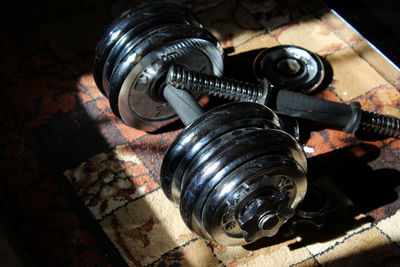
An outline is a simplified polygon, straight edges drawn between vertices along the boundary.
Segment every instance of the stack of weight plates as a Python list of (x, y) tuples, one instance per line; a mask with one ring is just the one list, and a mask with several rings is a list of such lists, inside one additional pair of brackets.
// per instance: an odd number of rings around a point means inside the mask
[[(181, 132), (169, 148), (162, 163), (160, 174), (161, 186), (166, 196), (179, 205), (182, 219), (189, 228), (204, 238), (226, 245), (243, 245), (264, 236), (273, 236), (282, 224), (293, 215), (293, 212), (305, 196), (307, 185), (305, 173), (307, 169), (306, 157), (300, 144), (291, 136), (282, 130), (279, 118), (268, 108), (259, 104), (248, 102), (235, 102), (219, 106), (205, 113)], [(258, 220), (263, 213), (260, 209), (266, 209), (270, 212), (279, 214), (275, 227), (258, 227)], [(249, 208), (254, 200), (264, 204), (259, 207)]]
[(163, 100), (162, 91), (164, 87), (166, 73), (170, 65), (181, 65), (195, 71), (221, 76), (223, 69), (223, 52), (221, 46), (213, 35), (202, 27), (197, 17), (188, 9), (177, 4), (162, 2), (145, 3), (125, 12), (117, 18), (106, 30), (96, 49), (93, 74), (97, 86), (104, 96), (108, 98), (112, 111), (125, 123), (133, 127), (147, 131), (153, 131), (170, 122), (175, 116), (173, 109)]

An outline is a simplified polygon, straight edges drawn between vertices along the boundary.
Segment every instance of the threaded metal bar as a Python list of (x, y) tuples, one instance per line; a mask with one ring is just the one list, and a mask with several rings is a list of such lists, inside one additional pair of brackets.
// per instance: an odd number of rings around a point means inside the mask
[(362, 111), (362, 115), (359, 127), (364, 130), (372, 132), (389, 137), (395, 137), (400, 138), (400, 119), (394, 117), (373, 112), (366, 111)]
[(232, 79), (220, 78), (210, 75), (193, 72), (181, 66), (171, 66), (167, 76), (167, 83), (179, 89), (186, 89), (190, 91), (205, 93), (223, 98), (237, 101), (258, 102), (260, 99), (265, 98), (266, 90), (264, 86), (252, 84), (247, 82), (237, 81)]

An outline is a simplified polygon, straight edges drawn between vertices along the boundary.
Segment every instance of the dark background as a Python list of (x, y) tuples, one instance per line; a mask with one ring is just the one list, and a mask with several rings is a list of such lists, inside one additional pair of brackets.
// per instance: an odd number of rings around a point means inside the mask
[(325, 3), (333, 9), (368, 40), (393, 62), (398, 66), (400, 65), (400, 9), (399, 5), (396, 1), (386, 0), (362, 0), (364, 1), (356, 0), (345, 1), (339, 0), (324, 0)]

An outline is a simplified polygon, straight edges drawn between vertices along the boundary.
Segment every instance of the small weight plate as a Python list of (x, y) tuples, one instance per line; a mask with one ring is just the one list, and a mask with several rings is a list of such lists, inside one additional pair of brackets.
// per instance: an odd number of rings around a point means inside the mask
[(183, 65), (193, 70), (215, 75), (221, 76), (223, 67), (223, 54), (217, 40), (208, 32), (200, 28), (188, 25), (169, 25), (165, 30), (158, 31), (149, 38), (144, 40), (134, 49), (124, 57), (114, 72), (110, 89), (110, 104), (113, 109), (115, 114), (119, 115), (125, 123), (137, 128), (148, 131), (153, 131), (170, 122), (170, 119), (175, 116), (174, 113), (167, 103), (164, 103), (158, 98), (160, 86), (165, 78), (164, 76), (171, 64), (178, 64)]
[(253, 64), (253, 69), (255, 74), (258, 79), (267, 79), (275, 89), (285, 89), (300, 92), (309, 93), (316, 89), (322, 82), (325, 73), (323, 64), (319, 57), (313, 53), (303, 48), (295, 46), (283, 45), (266, 49), (260, 52), (256, 57)]
[(109, 53), (118, 40), (127, 32), (136, 25), (151, 17), (161, 16), (170, 14), (175, 16), (179, 16), (187, 19), (190, 24), (201, 27), (199, 20), (193, 12), (185, 7), (174, 3), (156, 2), (151, 3), (146, 3), (138, 6), (133, 9), (127, 10), (114, 20), (104, 33), (96, 48), (93, 69), (93, 74), (96, 84), (102, 93), (105, 94), (103, 86), (103, 67)]

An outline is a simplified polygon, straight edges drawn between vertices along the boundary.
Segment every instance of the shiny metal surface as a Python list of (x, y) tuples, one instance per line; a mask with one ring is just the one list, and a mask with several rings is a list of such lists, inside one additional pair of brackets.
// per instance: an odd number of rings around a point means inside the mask
[(105, 31), (96, 48), (93, 69), (93, 74), (96, 84), (101, 92), (106, 95), (103, 86), (103, 71), (104, 65), (111, 50), (121, 37), (131, 29), (142, 22), (150, 18), (158, 17), (161, 15), (179, 17), (183, 18), (192, 25), (202, 27), (196, 15), (190, 10), (178, 4), (163, 2), (165, 3), (155, 2), (153, 3), (146, 3), (138, 6), (133, 9), (128, 10), (115, 19)]
[(316, 89), (321, 83), (324, 77), (325, 72), (323, 64), (319, 57), (313, 53), (301, 47), (286, 45), (282, 45), (269, 48), (262, 51), (255, 58), (253, 65), (253, 69), (256, 76), (259, 80), (267, 79), (275, 89), (285, 89), (300, 92), (309, 93)]
[[(150, 16), (130, 24), (121, 19), (123, 26), (121, 31), (115, 30), (119, 37), (105, 37), (103, 46), (99, 43), (99, 57), (94, 61), (97, 67), (101, 66), (101, 73), (96, 72), (96, 76), (101, 75), (101, 90), (107, 95), (112, 110), (125, 124), (147, 131), (153, 131), (174, 120), (176, 115), (170, 104), (181, 114), (184, 122), (188, 125), (171, 146), (163, 161), (161, 169), (161, 183), (165, 194), (179, 205), (182, 218), (187, 226), (202, 237), (227, 245), (236, 245), (249, 243), (261, 237), (274, 235), (282, 224), (293, 215), (294, 210), (304, 197), (307, 185), (305, 175), (307, 164), (305, 155), (301, 147), (293, 137), (283, 131), (279, 117), (267, 107), (256, 103), (242, 102), (226, 104), (201, 115), (202, 111), (190, 93), (171, 88), (165, 92), (167, 71), (171, 65), (178, 65), (200, 73), (210, 74), (216, 77), (222, 75), (223, 65), (223, 50), (213, 35), (200, 27), (186, 14), (174, 16), (172, 12), (162, 17), (156, 15), (162, 13), (160, 8), (157, 12), (149, 11)], [(269, 84), (257, 96), (265, 102)]]
[(123, 81), (118, 98), (118, 106), (121, 119), (128, 125), (148, 131), (153, 131), (164, 125), (168, 124), (175, 117), (175, 113), (171, 108), (168, 103), (161, 101), (157, 96), (160, 85), (159, 80), (163, 79), (168, 69), (171, 64), (179, 64), (207, 73), (212, 73), (215, 75), (221, 75), (223, 67), (223, 56), (222, 51), (217, 44), (216, 40), (212, 43), (204, 39), (192, 38), (187, 38), (173, 41), (157, 49), (150, 52), (145, 56), (139, 60), (138, 64), (131, 64), (130, 72)]
[[(279, 118), (267, 109), (260, 105), (254, 105), (250, 103), (241, 102), (233, 104), (225, 105), (216, 108), (204, 114), (201, 119), (197, 120), (187, 127), (181, 132), (170, 146), (163, 160), (160, 174), (162, 187), (164, 192), (168, 198), (178, 203), (180, 199), (181, 185), (181, 181), (184, 171), (194, 156), (205, 146), (214, 139), (222, 135), (227, 132), (240, 128), (247, 127), (257, 127), (280, 128)], [(191, 146), (194, 142), (196, 146)]]
[[(296, 176), (288, 174), (289, 165), (285, 166), (282, 162), (289, 161), (297, 147), (290, 148), (289, 140), (293, 141), (289, 135), (281, 131), (277, 130), (249, 128), (234, 131), (215, 140), (198, 153), (201, 155), (194, 159), (187, 169), (187, 173), (183, 177), (188, 179), (182, 181), (183, 187), (180, 200), (181, 214), (189, 228), (198, 229), (205, 228), (219, 244), (244, 244), (243, 235), (246, 242), (251, 242), (260, 237), (273, 235), (277, 232), (267, 234), (263, 231), (257, 231), (258, 237), (248, 237), (247, 231), (236, 223), (237, 219), (234, 215), (239, 211), (241, 203), (250, 198), (256, 197), (256, 192), (262, 190), (266, 187), (277, 187), (277, 184), (273, 182), (275, 177), (282, 177), (285, 173), (289, 180), (294, 180), (294, 177), (304, 177), (304, 170)], [(242, 165), (249, 162), (244, 173), (244, 180), (231, 182), (236, 183), (236, 187), (233, 191), (223, 187), (216, 189), (219, 194), (226, 192), (226, 196), (218, 202), (216, 197), (210, 200), (210, 194), (216, 185), (223, 183), (228, 176)], [(290, 202), (296, 202), (304, 196), (305, 190), (295, 191), (287, 192)], [(270, 164), (261, 169), (257, 169), (258, 164), (257, 159), (266, 155), (270, 158), (266, 161)], [(204, 203), (208, 200), (215, 204), (219, 204), (219, 208), (207, 213), (207, 207)], [(245, 183), (249, 186), (246, 190), (238, 188), (238, 184)], [(254, 177), (248, 176), (255, 168), (260, 172)], [(259, 182), (253, 183), (260, 174), (264, 174)], [(284, 216), (281, 224), (292, 215)], [(298, 153), (297, 158), (301, 161), (305, 161), (299, 157), (303, 153)], [(226, 222), (226, 218), (231, 215), (232, 219)], [(239, 230), (241, 238), (236, 238)], [(211, 217), (213, 221), (206, 223)], [(275, 154), (278, 159), (273, 160)], [(234, 174), (234, 178), (240, 177)], [(221, 146), (215, 145), (220, 142)], [(285, 206), (289, 205), (289, 201)]]
[(257, 85), (242, 81), (238, 81), (227, 78), (218, 78), (214, 76), (196, 72), (185, 67), (175, 65), (177, 66), (171, 66), (167, 75), (167, 83), (179, 89), (186, 89), (192, 92), (198, 92), (220, 97), (231, 100), (240, 101), (254, 102), (262, 104), (265, 104), (270, 88), (270, 83), (266, 80), (261, 84)]
[(141, 22), (131, 29), (118, 40), (110, 51), (104, 64), (102, 76), (102, 82), (104, 91), (107, 97), (109, 94), (109, 85), (112, 73), (115, 67), (127, 53), (131, 52), (140, 41), (144, 38), (148, 38), (149, 34), (152, 34), (152, 32), (162, 26), (173, 24), (191, 24), (186, 18), (178, 16), (175, 14), (167, 15), (163, 15), (154, 18), (152, 17)]
[[(181, 133), (170, 147), (163, 161), (161, 169), (161, 181), (163, 190), (168, 197), (180, 205), (181, 215), (187, 226), (201, 236), (225, 245), (242, 245), (253, 241), (261, 237), (274, 235), (282, 224), (293, 215), (293, 211), (305, 196), (307, 185), (305, 174), (307, 167), (306, 157), (301, 147), (293, 137), (281, 130), (279, 119), (271, 110), (259, 104), (242, 102), (237, 102), (221, 106), (204, 114)], [(261, 198), (260, 206), (254, 209), (254, 213), (244, 212), (240, 218), (239, 213), (246, 210), (248, 202)], [(273, 196), (271, 189), (283, 196), (272, 201)], [(268, 216), (276, 212), (276, 216)]]
[[(211, 206), (212, 202), (215, 198), (210, 198), (210, 202), (206, 204), (205, 208), (212, 207), (208, 213), (202, 216), (205, 218), (211, 212), (215, 212), (209, 223), (209, 230), (216, 241), (220, 243), (239, 245), (254, 241), (264, 236), (270, 237), (276, 234), (280, 226), (288, 220), (293, 214), (300, 201), (304, 198), (307, 187), (304, 170), (296, 161), (283, 156), (267, 155), (256, 159), (230, 175), (229, 179), (240, 179), (232, 190), (221, 196), (221, 202), (214, 201), (220, 205)], [(259, 227), (260, 222), (265, 214), (270, 214), (276, 212), (278, 221), (269, 228), (265, 229)], [(259, 204), (255, 209), (251, 210), (251, 205), (253, 200), (259, 200)], [(279, 193), (282, 197), (274, 200)], [(243, 240), (238, 239), (238, 236), (242, 236)], [(218, 187), (214, 190), (217, 194)]]
[[(203, 58), (207, 58), (208, 62), (222, 62), (222, 55), (217, 45), (218, 43), (214, 36), (210, 33), (200, 28), (189, 25), (172, 24), (159, 27), (148, 33), (147, 38), (142, 38), (141, 40), (132, 51), (126, 54), (119, 64), (115, 67), (111, 78), (109, 99), (111, 107), (116, 115), (119, 116), (118, 99), (121, 88), (128, 74), (132, 73), (136, 73), (133, 69), (147, 54), (171, 43), (175, 43), (181, 39), (199, 39), (206, 40), (215, 45), (212, 51), (216, 51), (218, 52), (211, 55), (205, 55), (199, 56), (200, 63), (203, 63)], [(152, 74), (145, 76), (146, 74), (140, 72), (137, 74), (144, 76), (140, 83), (148, 84), (156, 81), (149, 77), (157, 76), (161, 77), (163, 72)], [(206, 69), (206, 68), (215, 69), (224, 67), (222, 64), (214, 66), (204, 65), (200, 67)], [(190, 67), (199, 65), (196, 61), (196, 54), (192, 59), (193, 63), (189, 65)], [(190, 45), (185, 43), (181, 46), (184, 47)], [(220, 75), (221, 71), (220, 70), (214, 74)], [(199, 54), (204, 53), (204, 51), (200, 51)], [(146, 103), (145, 99), (140, 101)], [(179, 52), (174, 54), (178, 56)]]

